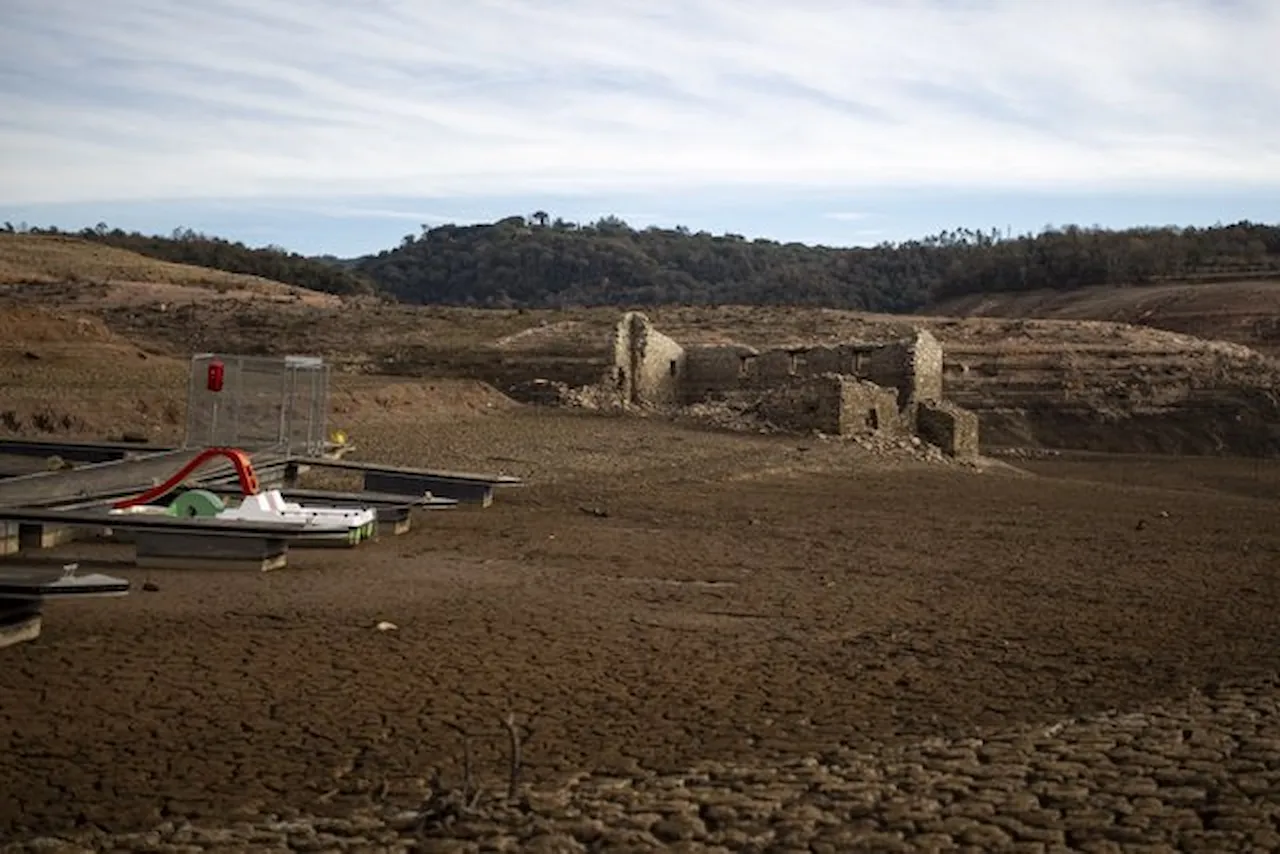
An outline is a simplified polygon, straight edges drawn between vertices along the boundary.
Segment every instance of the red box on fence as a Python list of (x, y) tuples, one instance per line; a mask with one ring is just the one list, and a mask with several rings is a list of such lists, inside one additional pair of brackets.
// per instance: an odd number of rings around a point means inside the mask
[(214, 361), (209, 363), (207, 370), (207, 389), (211, 392), (219, 392), (222, 390), (224, 381), (224, 364), (219, 361)]

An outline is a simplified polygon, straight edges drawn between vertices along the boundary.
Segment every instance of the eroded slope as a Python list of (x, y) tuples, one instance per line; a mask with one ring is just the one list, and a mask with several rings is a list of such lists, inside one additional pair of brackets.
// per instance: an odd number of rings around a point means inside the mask
[(1280, 279), (1205, 283), (1179, 283), (1132, 287), (1098, 287), (1069, 291), (1043, 291), (971, 295), (938, 303), (927, 310), (928, 314), (970, 317), (1035, 318), (1070, 320), (1100, 320), (1141, 325), (1244, 344), (1271, 355), (1280, 354)]
[(74, 301), (93, 306), (177, 304), (213, 300), (243, 300), (298, 301), (314, 305), (334, 306), (341, 303), (337, 297), (253, 276), (235, 274), (198, 266), (161, 261), (128, 251), (67, 236), (0, 233), (0, 289), (12, 296), (37, 298), (48, 306)]

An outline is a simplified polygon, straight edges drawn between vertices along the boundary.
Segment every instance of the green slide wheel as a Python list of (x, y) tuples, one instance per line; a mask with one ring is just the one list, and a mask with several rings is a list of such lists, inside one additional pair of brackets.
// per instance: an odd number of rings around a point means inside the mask
[(209, 518), (215, 517), (226, 508), (225, 502), (218, 495), (206, 490), (195, 489), (181, 493), (170, 506), (170, 514), (182, 518), (194, 518), (198, 517)]

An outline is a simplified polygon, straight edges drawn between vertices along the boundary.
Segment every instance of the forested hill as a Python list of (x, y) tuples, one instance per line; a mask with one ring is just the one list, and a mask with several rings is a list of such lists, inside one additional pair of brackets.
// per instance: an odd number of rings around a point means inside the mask
[[(956, 230), (917, 240), (866, 248), (832, 248), (675, 229), (634, 229), (614, 216), (581, 226), (537, 213), (530, 217), (513, 216), (488, 225), (427, 227), (392, 249), (359, 259), (310, 258), (275, 247), (255, 248), (181, 229), (166, 237), (110, 229), (104, 224), (70, 234), (164, 260), (259, 276), (338, 295), (377, 292), (410, 303), (516, 307), (671, 304), (792, 304), (906, 313), (941, 300), (977, 293), (1076, 289), (1094, 285), (1133, 285), (1161, 281), (1209, 281), (1224, 277), (1280, 276), (1280, 227), (1246, 222), (1209, 228), (1150, 228), (1116, 231), (1070, 226), (1007, 239), (994, 232)], [(61, 233), (52, 227), (31, 233)]]
[[(75, 232), (61, 231), (54, 227), (23, 229), (30, 234), (62, 234), (127, 250), (159, 260), (205, 267), (232, 273), (256, 276), (312, 290), (341, 295), (370, 294), (376, 289), (372, 282), (346, 269), (276, 247), (251, 248), (243, 244), (201, 234), (188, 229), (177, 229), (168, 237), (111, 229), (105, 224)], [(12, 224), (6, 223), (4, 230), (14, 231)]]
[(569, 305), (686, 303), (799, 304), (891, 312), (912, 311), (936, 300), (977, 292), (1080, 288), (1085, 286), (1280, 273), (1280, 227), (1246, 223), (1202, 229), (1165, 228), (1115, 231), (1069, 227), (1008, 239), (980, 231), (959, 230), (913, 241), (867, 248), (840, 249), (659, 228), (636, 230), (613, 216), (585, 225), (554, 221), (541, 212), (530, 218), (511, 217), (489, 225), (435, 227), (406, 237), (399, 247), (357, 260), (351, 268), (375, 282), (381, 291), (405, 302), (487, 306), (551, 307)]

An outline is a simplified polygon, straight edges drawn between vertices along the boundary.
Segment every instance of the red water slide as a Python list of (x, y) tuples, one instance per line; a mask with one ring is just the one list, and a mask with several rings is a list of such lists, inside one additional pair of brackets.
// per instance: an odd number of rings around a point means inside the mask
[(249, 456), (239, 449), (223, 447), (213, 447), (205, 450), (196, 456), (166, 482), (150, 489), (140, 495), (117, 502), (113, 507), (120, 509), (148, 503), (166, 495), (182, 484), (189, 475), (209, 460), (218, 457), (225, 457), (235, 468), (241, 490), (247, 496), (256, 494), (261, 490)]

